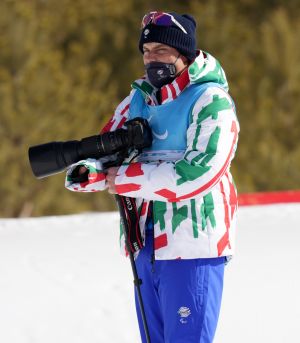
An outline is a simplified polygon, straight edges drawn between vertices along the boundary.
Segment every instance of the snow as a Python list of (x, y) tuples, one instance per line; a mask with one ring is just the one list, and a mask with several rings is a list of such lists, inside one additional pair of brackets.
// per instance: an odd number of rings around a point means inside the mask
[[(129, 260), (119, 254), (118, 239), (118, 213), (86, 213), (80, 215), (18, 219), (0, 219), (0, 342), (11, 343), (89, 343), (116, 342), (131, 343), (140, 342), (133, 302), (133, 284)], [(238, 221), (237, 250), (236, 256), (226, 267), (224, 295), (219, 324), (214, 343), (238, 343), (269, 342), (276, 343), (300, 341), (300, 333), (298, 327), (300, 320), (300, 267), (300, 250), (298, 246), (300, 237), (300, 204), (240, 207)]]

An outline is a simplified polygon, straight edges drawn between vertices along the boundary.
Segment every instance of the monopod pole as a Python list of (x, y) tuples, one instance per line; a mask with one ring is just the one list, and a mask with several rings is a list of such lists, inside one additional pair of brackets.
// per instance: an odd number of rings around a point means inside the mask
[(129, 255), (132, 270), (134, 279), (133, 281), (136, 289), (139, 306), (142, 318), (143, 325), (145, 333), (147, 343), (151, 343), (150, 338), (148, 325), (147, 323), (145, 311), (142, 297), (140, 285), (142, 284), (142, 281), (138, 276), (136, 265), (134, 259), (134, 255), (131, 249), (128, 238), (129, 227), (127, 221), (126, 216), (121, 197), (120, 195), (115, 195), (115, 198), (119, 209), (121, 221), (122, 223), (127, 251)]

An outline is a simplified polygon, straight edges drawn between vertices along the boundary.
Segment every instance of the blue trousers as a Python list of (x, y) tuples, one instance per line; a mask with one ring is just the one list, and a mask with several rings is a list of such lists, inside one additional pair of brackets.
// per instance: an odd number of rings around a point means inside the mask
[[(148, 231), (146, 237), (146, 246), (141, 250), (136, 262), (137, 269), (139, 277), (142, 281), (141, 289), (150, 336), (151, 343), (212, 343), (217, 325), (220, 310), (223, 286), (224, 269), (225, 261), (225, 257), (215, 258), (181, 260), (159, 260), (153, 261), (153, 233)], [(146, 343), (146, 339), (136, 292), (135, 293), (136, 309), (142, 342)]]

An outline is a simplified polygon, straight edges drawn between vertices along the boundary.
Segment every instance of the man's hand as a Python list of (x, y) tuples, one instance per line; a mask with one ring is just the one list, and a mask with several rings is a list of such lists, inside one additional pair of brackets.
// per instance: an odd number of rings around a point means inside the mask
[(89, 170), (84, 166), (80, 166), (79, 171), (78, 169), (78, 174), (81, 175), (85, 173), (87, 172), (85, 171)]
[(70, 180), (71, 178), (72, 183), (79, 183), (88, 181), (88, 177), (89, 171), (86, 167), (81, 165), (77, 165), (72, 171), (69, 176)]
[(108, 192), (112, 194), (116, 194), (115, 185), (115, 178), (116, 178), (119, 167), (112, 167), (107, 169), (106, 180), (108, 188)]

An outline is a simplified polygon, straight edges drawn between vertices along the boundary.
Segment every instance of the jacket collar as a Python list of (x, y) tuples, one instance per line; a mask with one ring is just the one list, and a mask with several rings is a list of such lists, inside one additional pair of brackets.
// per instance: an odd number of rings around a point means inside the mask
[[(144, 77), (133, 82), (132, 88), (140, 91), (144, 97), (146, 102), (150, 105), (154, 105), (165, 104), (177, 98), (186, 87), (190, 84), (190, 80), (188, 68), (187, 68), (178, 76), (171, 83), (164, 86), (159, 90), (150, 84), (149, 80), (144, 76)], [(158, 91), (160, 91), (160, 103), (158, 103), (157, 94)]]
[[(152, 86), (149, 81), (145, 76), (142, 78), (137, 80), (132, 84), (132, 88), (140, 91), (144, 95), (145, 100), (148, 104), (153, 106), (161, 104), (165, 104), (177, 98), (185, 88), (189, 86), (191, 82), (190, 77), (190, 73), (189, 71), (190, 67), (186, 68), (180, 75), (173, 80), (173, 82), (164, 86), (159, 90)], [(197, 52), (197, 65), (201, 60), (201, 64), (203, 63), (205, 56), (203, 51), (199, 50)], [(157, 94), (160, 90), (160, 102), (159, 104)]]

